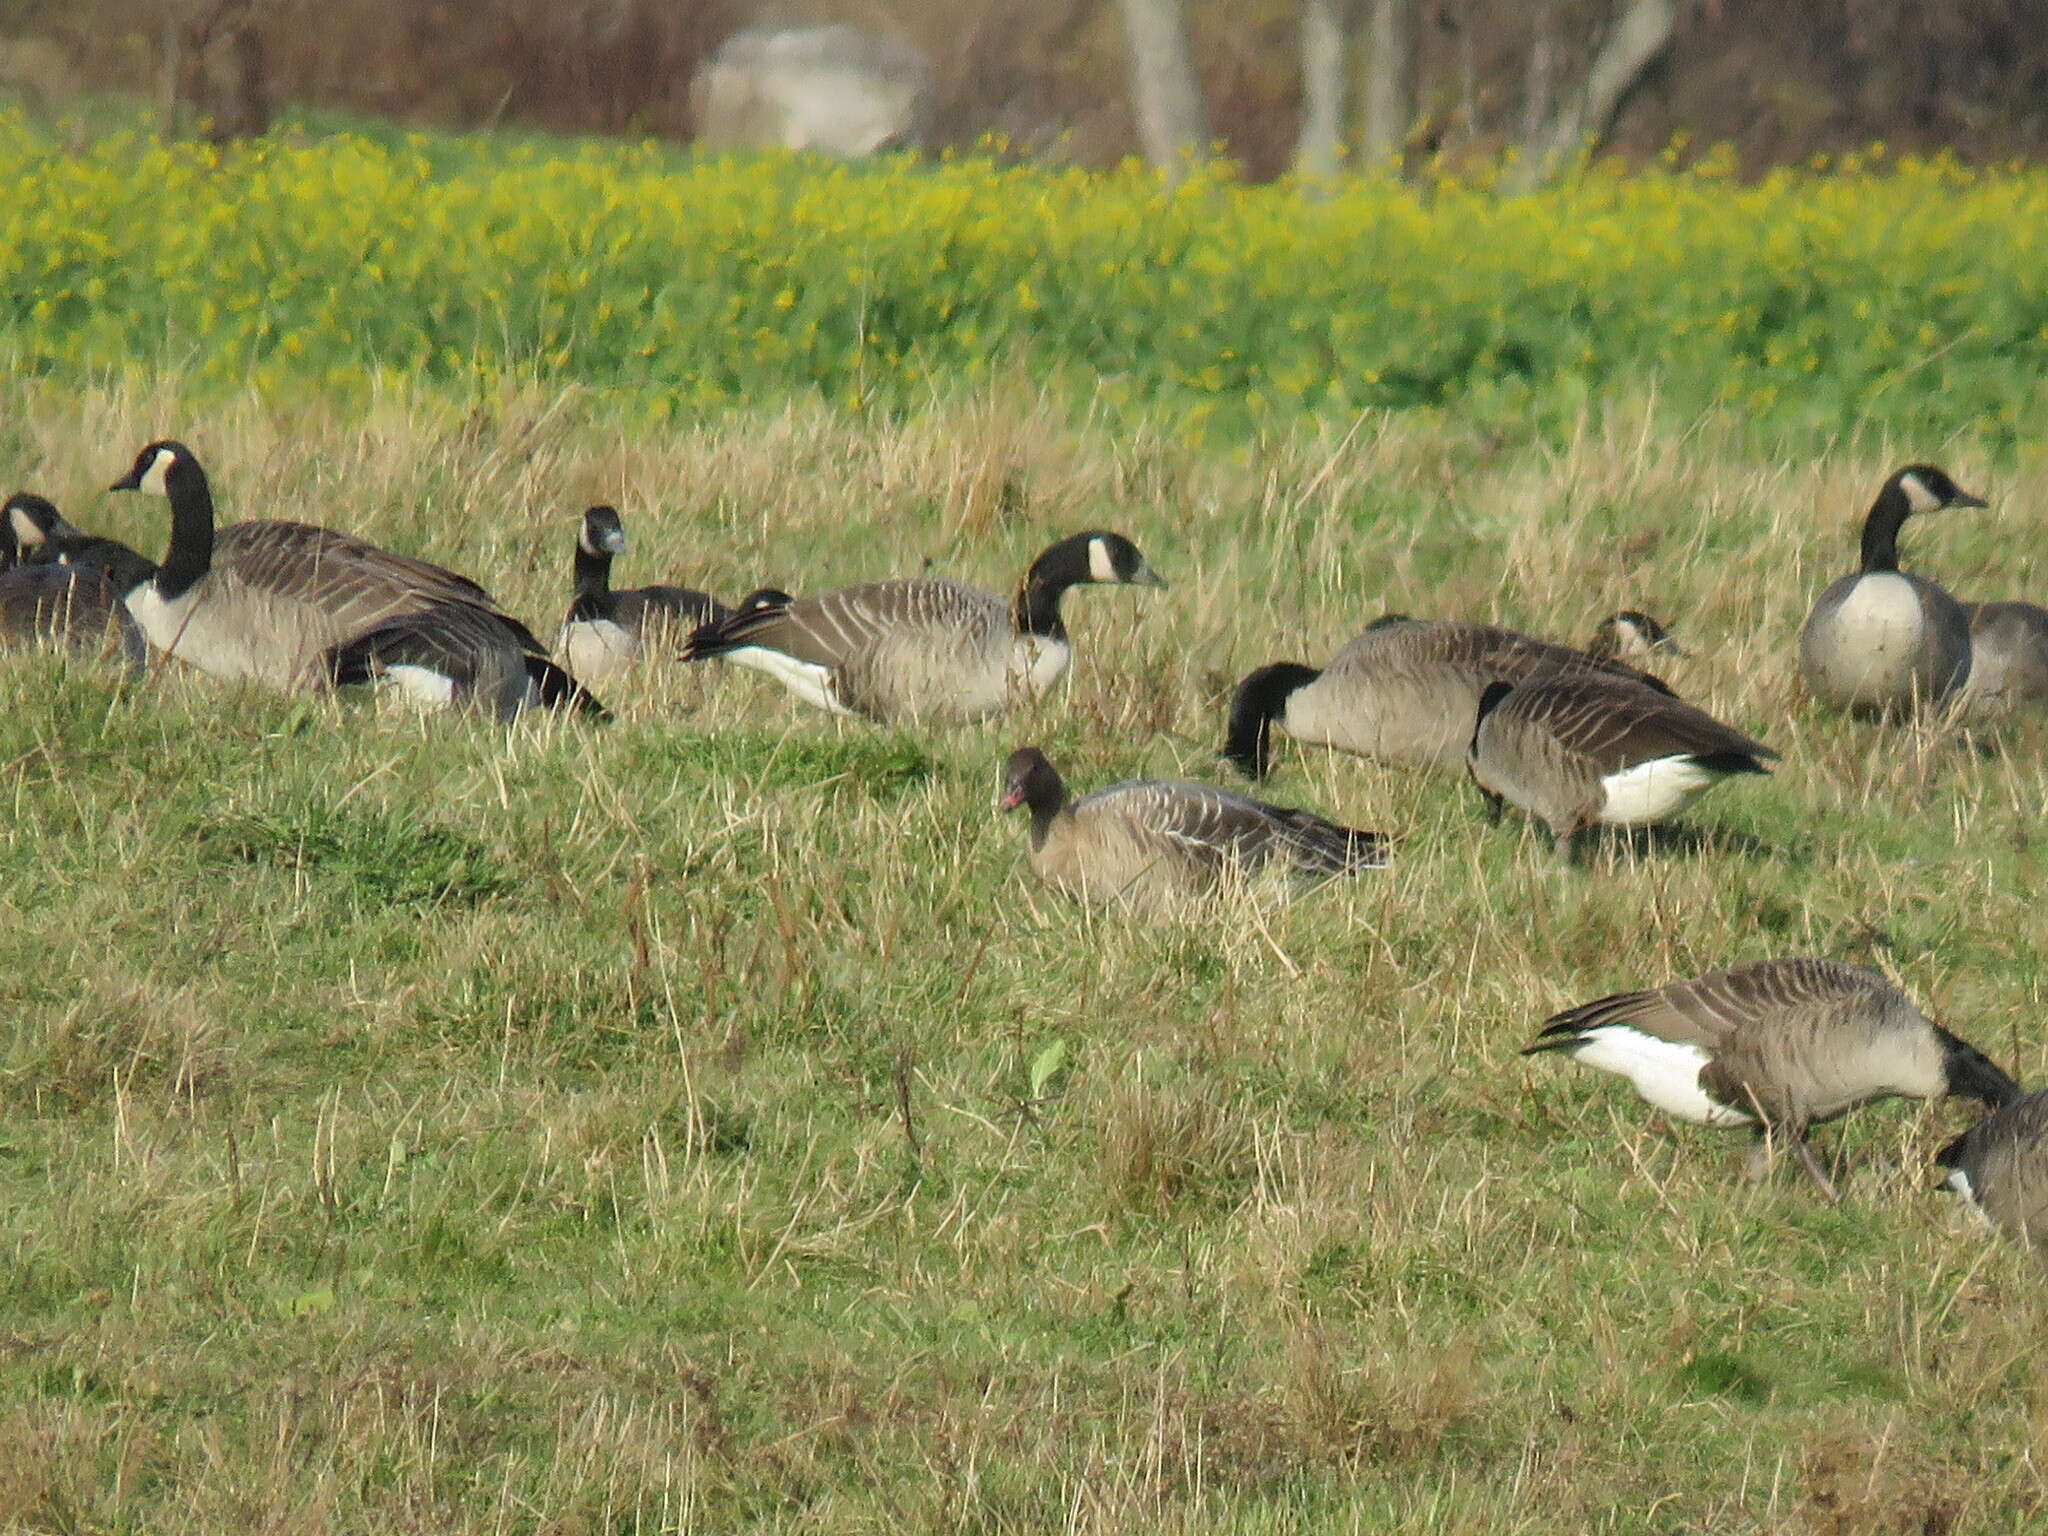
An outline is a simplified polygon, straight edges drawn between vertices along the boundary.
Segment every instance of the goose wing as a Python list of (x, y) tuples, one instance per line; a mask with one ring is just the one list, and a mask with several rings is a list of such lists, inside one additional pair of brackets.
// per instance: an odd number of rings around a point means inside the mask
[(1563, 748), (1605, 774), (1661, 758), (1688, 757), (1727, 772), (1764, 772), (1763, 761), (1778, 756), (1773, 750), (1677, 698), (1622, 679), (1594, 675), (1545, 676), (1515, 687), (1500, 706), (1504, 718), (1527, 721), (1554, 737)]
[(1451, 668), (1469, 675), (1479, 685), (1495, 680), (1518, 682), (1544, 674), (1583, 674), (1624, 678), (1671, 697), (1674, 693), (1661, 679), (1619, 660), (1597, 657), (1574, 647), (1538, 639), (1498, 626), (1458, 621), (1380, 621), (1353, 639), (1331, 659), (1329, 670), (1352, 667), (1379, 669)]
[(616, 621), (631, 627), (660, 623), (682, 629), (716, 623), (730, 615), (731, 610), (708, 594), (695, 590), (666, 585), (651, 585), (642, 588), (621, 590), (614, 593)]
[(1236, 861), (1250, 871), (1277, 857), (1307, 872), (1332, 877), (1386, 864), (1388, 839), (1381, 834), (1350, 829), (1297, 810), (1271, 805), (1218, 787), (1183, 781), (1142, 781), (1111, 786), (1083, 797), (1072, 806), (1077, 819), (1092, 813), (1119, 817), (1140, 832), (1200, 858)]
[(127, 666), (138, 670), (147, 660), (146, 643), (121, 600), (114, 581), (97, 567), (56, 563), (18, 565), (0, 573), (0, 639), (57, 641), (78, 654), (98, 654), (118, 648)]
[(810, 665), (837, 669), (863, 657), (891, 637), (911, 635), (934, 639), (956, 633), (966, 637), (1008, 622), (1008, 609), (998, 597), (965, 583), (936, 578), (887, 581), (862, 585), (788, 603), (763, 602), (699, 627), (685, 644), (684, 659), (706, 659), (751, 646), (773, 650)]
[(242, 584), (319, 610), (345, 630), (360, 631), (414, 607), (437, 602), (464, 603), (495, 611), (490, 594), (479, 584), (442, 567), (386, 550), (357, 537), (318, 526), (286, 521), (263, 520), (239, 523), (222, 530), (215, 541), (214, 565)]
[(1525, 1054), (1571, 1046), (1603, 1027), (1622, 1026), (1670, 1043), (1719, 1051), (1738, 1037), (1762, 1029), (1776, 1029), (1788, 1020), (1819, 1011), (1833, 1011), (1854, 1000), (1893, 990), (1877, 973), (1819, 958), (1797, 957), (1724, 968), (1658, 988), (1614, 994), (1553, 1014)]
[(608, 714), (600, 702), (547, 656), (532, 633), (519, 621), (466, 602), (431, 603), (393, 617), (328, 650), (323, 657), (324, 673), (335, 686), (369, 684), (405, 668), (446, 681), (451, 702), (470, 703), (510, 718), (529, 702), (552, 708), (568, 707), (601, 718)]

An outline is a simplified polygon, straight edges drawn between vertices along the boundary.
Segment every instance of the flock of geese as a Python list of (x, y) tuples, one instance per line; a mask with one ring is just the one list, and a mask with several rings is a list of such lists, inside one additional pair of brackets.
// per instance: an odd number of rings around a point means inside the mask
[[(152, 442), (111, 489), (166, 497), (172, 530), (161, 563), (75, 527), (46, 498), (22, 491), (0, 506), (0, 644), (53, 645), (143, 668), (155, 653), (216, 676), (294, 692), (364, 685), (508, 719), (531, 707), (606, 715), (591, 686), (615, 681), (643, 654), (725, 662), (767, 674), (814, 708), (880, 722), (987, 718), (1055, 686), (1072, 657), (1061, 601), (1076, 585), (1165, 586), (1129, 538), (1094, 530), (1055, 541), (1026, 570), (1013, 600), (943, 576), (876, 582), (803, 598), (763, 587), (730, 606), (687, 587), (613, 588), (610, 567), (627, 542), (614, 508), (585, 512), (574, 557), (574, 595), (552, 652), (477, 581), (329, 528), (269, 519), (217, 527), (209, 479), (188, 447)], [(1255, 668), (1234, 690), (1222, 756), (1254, 783), (1273, 769), (1274, 733), (1392, 764), (1469, 774), (1494, 820), (1511, 804), (1544, 827), (1567, 865), (1597, 828), (1660, 825), (1722, 779), (1765, 774), (1776, 752), (1683, 699), (1644, 666), (1676, 648), (1656, 620), (1631, 610), (1607, 620), (1583, 650), (1484, 624), (1382, 616), (1317, 669), (1286, 660)], [(1758, 1138), (1757, 1172), (1787, 1145), (1829, 1200), (1838, 1192), (1807, 1139), (1812, 1128), (1880, 1097), (1968, 1096), (1992, 1112), (1938, 1155), (1947, 1182), (1988, 1218), (2048, 1255), (2048, 1090), (2031, 1093), (1874, 971), (1820, 959), (1785, 957), (1599, 999), (1555, 1015), (1527, 1048), (1623, 1075), (1649, 1104), (1690, 1123), (1749, 1128)], [(999, 808), (1028, 811), (1027, 863), (1043, 882), (1074, 899), (1153, 911), (1178, 908), (1253, 878), (1282, 894), (1387, 864), (1391, 840), (1209, 783), (1122, 782), (1075, 797), (1043, 751), (1024, 746), (1002, 765)], [(1930, 579), (1899, 570), (1897, 540), (1909, 516), (1985, 504), (1924, 463), (1887, 479), (1863, 526), (1860, 567), (1822, 592), (1799, 634), (1799, 672), (1818, 701), (1881, 718), (1932, 712), (1967, 720), (2048, 702), (2048, 610), (2021, 602), (1964, 605)]]

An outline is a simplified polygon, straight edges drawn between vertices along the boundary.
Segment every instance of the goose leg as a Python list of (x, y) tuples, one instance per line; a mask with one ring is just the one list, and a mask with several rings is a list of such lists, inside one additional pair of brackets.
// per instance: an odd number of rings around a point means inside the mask
[(1479, 787), (1479, 791), (1485, 806), (1486, 823), (1490, 826), (1499, 826), (1503, 818), (1505, 802), (1503, 796)]
[(1570, 868), (1576, 867), (1580, 863), (1583, 827), (1574, 824), (1553, 831), (1554, 851), (1557, 862), (1561, 867)]
[(1794, 1139), (1794, 1147), (1802, 1165), (1811, 1176), (1829, 1203), (1840, 1204), (1840, 1195), (1835, 1185), (1824, 1170), (1805, 1135), (1800, 1133)]

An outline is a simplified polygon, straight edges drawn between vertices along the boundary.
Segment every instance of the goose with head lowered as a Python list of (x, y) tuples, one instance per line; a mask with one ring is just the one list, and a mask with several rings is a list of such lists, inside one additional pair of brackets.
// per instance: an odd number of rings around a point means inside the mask
[(1771, 1138), (1789, 1139), (1802, 1164), (1831, 1201), (1838, 1195), (1807, 1141), (1809, 1129), (1870, 1101), (1895, 1096), (1930, 1099), (1954, 1093), (1997, 1109), (2020, 1094), (2014, 1080), (1971, 1045), (1927, 1019), (1903, 992), (1875, 971), (1818, 958), (1798, 956), (1727, 968), (1649, 990), (1614, 994), (1555, 1014), (1523, 1055), (1563, 1052), (1579, 1062), (1627, 1077), (1644, 1100), (1678, 1119), (1706, 1126), (1751, 1128), (1768, 1138), (1760, 1149), (1768, 1158)]
[(1426, 621), (1387, 613), (1343, 647), (1322, 670), (1286, 661), (1258, 668), (1241, 681), (1232, 699), (1224, 756), (1251, 780), (1264, 777), (1271, 768), (1271, 733), (1275, 726), (1291, 737), (1384, 762), (1434, 769), (1462, 768), (1481, 694), (1496, 680), (1516, 681), (1548, 673), (1593, 673), (1623, 677), (1668, 693), (1665, 684), (1623, 661), (1600, 657), (1491, 625), (1454, 621)]
[(1763, 774), (1777, 753), (1681, 700), (1624, 678), (1583, 673), (1539, 676), (1518, 685), (1494, 681), (1482, 692), (1469, 745), (1468, 771), (1485, 799), (1490, 820), (1498, 822), (1504, 802), (1513, 804), (1547, 825), (1560, 858), (1571, 859), (1582, 835), (1597, 825), (1636, 827), (1660, 824), (1721, 779), (1737, 774)]
[(408, 616), (443, 605), (474, 610), (477, 622), (504, 626), (508, 644), (539, 650), (525, 626), (504, 613), (479, 584), (436, 565), (390, 552), (351, 535), (295, 521), (253, 520), (216, 530), (214, 504), (207, 476), (189, 448), (168, 439), (148, 445), (113, 489), (161, 494), (170, 501), (172, 525), (168, 554), (150, 578), (126, 594), (127, 605), (152, 645), (218, 678), (253, 681), (291, 691), (326, 685), (332, 673), (328, 653)]
[(567, 708), (596, 719), (609, 718), (609, 712), (577, 679), (549, 658), (522, 624), (470, 604), (440, 601), (403, 613), (329, 651), (322, 662), (329, 681), (336, 687), (356, 685), (387, 687), (418, 704), (474, 710), (508, 722), (528, 708)]
[(1684, 659), (1690, 654), (1677, 643), (1666, 626), (1649, 614), (1639, 610), (1627, 609), (1616, 612), (1600, 622), (1586, 648), (1586, 653), (1598, 660), (1630, 662), (1649, 661), (1667, 657)]
[(725, 618), (731, 611), (706, 593), (676, 586), (656, 585), (620, 590), (611, 586), (612, 560), (628, 549), (620, 514), (610, 505), (595, 505), (583, 513), (573, 566), (574, 598), (563, 625), (557, 648), (575, 677), (590, 684), (630, 667), (647, 642), (680, 641), (698, 626)]
[(1963, 491), (1946, 472), (1932, 465), (1915, 463), (1895, 472), (1883, 485), (1862, 526), (1860, 570), (1829, 585), (1816, 600), (1799, 634), (1799, 671), (1810, 693), (1822, 703), (1863, 713), (1884, 714), (1945, 705), (1965, 685), (1971, 668), (1970, 622), (1961, 605), (1936, 582), (1899, 570), (1897, 540), (1907, 517), (1952, 508), (1983, 508), (1987, 501)]
[(1090, 583), (1165, 586), (1130, 540), (1114, 532), (1090, 531), (1059, 540), (1033, 561), (1013, 602), (956, 579), (902, 579), (858, 586), (788, 603), (763, 602), (694, 631), (682, 652), (687, 661), (718, 657), (769, 674), (809, 705), (882, 722), (928, 718), (978, 719), (999, 713), (1019, 699), (1041, 696), (1065, 673), (1072, 651), (1060, 611), (1062, 597), (1073, 586)]
[(1969, 674), (1958, 698), (1958, 708), (1971, 720), (1994, 718), (2024, 708), (2048, 706), (2048, 608), (2019, 600), (1965, 605), (1970, 631), (1971, 659)]
[(2048, 1090), (2037, 1090), (2010, 1102), (1944, 1147), (1934, 1160), (1943, 1171), (1942, 1186), (1964, 1198), (1992, 1226), (2004, 1230), (2048, 1261)]
[(1126, 781), (1070, 800), (1063, 779), (1041, 750), (1028, 746), (1011, 753), (1004, 766), (999, 810), (1029, 809), (1027, 861), (1042, 882), (1078, 900), (1159, 912), (1184, 905), (1271, 869), (1285, 874), (1289, 894), (1320, 881), (1386, 865), (1389, 839), (1381, 834), (1350, 829), (1301, 811), (1276, 806), (1206, 784), (1166, 780)]

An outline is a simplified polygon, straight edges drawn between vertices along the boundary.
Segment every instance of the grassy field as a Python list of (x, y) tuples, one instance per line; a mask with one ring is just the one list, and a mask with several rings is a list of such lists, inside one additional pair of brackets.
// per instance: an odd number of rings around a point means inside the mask
[[(2039, 1270), (1930, 1192), (1929, 1157), (1963, 1112), (1883, 1106), (1822, 1135), (1848, 1163), (1843, 1206), (1826, 1208), (1793, 1173), (1745, 1184), (1742, 1137), (1664, 1126), (1614, 1080), (1515, 1052), (1556, 1006), (1725, 962), (1807, 951), (1873, 962), (2031, 1084), (2048, 1072), (2039, 891), (2047, 732), (2028, 724), (1993, 750), (1821, 717), (1797, 695), (1790, 641), (1812, 592), (1851, 563), (1856, 519), (1895, 460), (1934, 454), (1997, 509), (1913, 525), (1908, 558), (1970, 596), (2043, 593), (2041, 455), (1916, 442), (1766, 461), (1719, 417), (1677, 436), (1628, 408), (1550, 448), (1417, 417), (1198, 448), (1168, 416), (1132, 432), (1005, 379), (886, 424), (801, 405), (654, 428), (573, 393), (379, 394), (366, 406), (180, 395), (179, 386), (9, 384), (0, 414), (7, 477), (51, 492), (78, 521), (160, 547), (162, 504), (98, 494), (145, 439), (176, 429), (212, 468), (225, 513), (325, 520), (475, 572), (545, 628), (564, 606), (574, 514), (616, 500), (636, 541), (620, 577), (801, 589), (933, 567), (1004, 588), (1051, 536), (1093, 525), (1133, 534), (1173, 590), (1077, 592), (1075, 672), (1043, 706), (991, 726), (895, 734), (806, 713), (761, 678), (658, 666), (612, 694), (614, 725), (486, 724), (236, 691), (169, 671), (128, 692), (91, 668), (0, 658), (0, 1527), (39, 1531), (1926, 1532), (2022, 1530), (2048, 1522), (2048, 1296)], [(1490, 617), (1569, 637), (1623, 604), (1654, 609), (1698, 652), (1673, 682), (1785, 754), (1777, 776), (1722, 788), (1691, 819), (1700, 845), (1557, 871), (1542, 836), (1482, 826), (1471, 788), (1287, 747), (1273, 796), (1402, 836), (1395, 867), (1278, 912), (1144, 926), (1090, 917), (1033, 888), (991, 799), (1004, 752), (1037, 741), (1083, 786), (1150, 771), (1213, 777), (1225, 691), (1252, 664), (1322, 657), (1381, 609)]]

